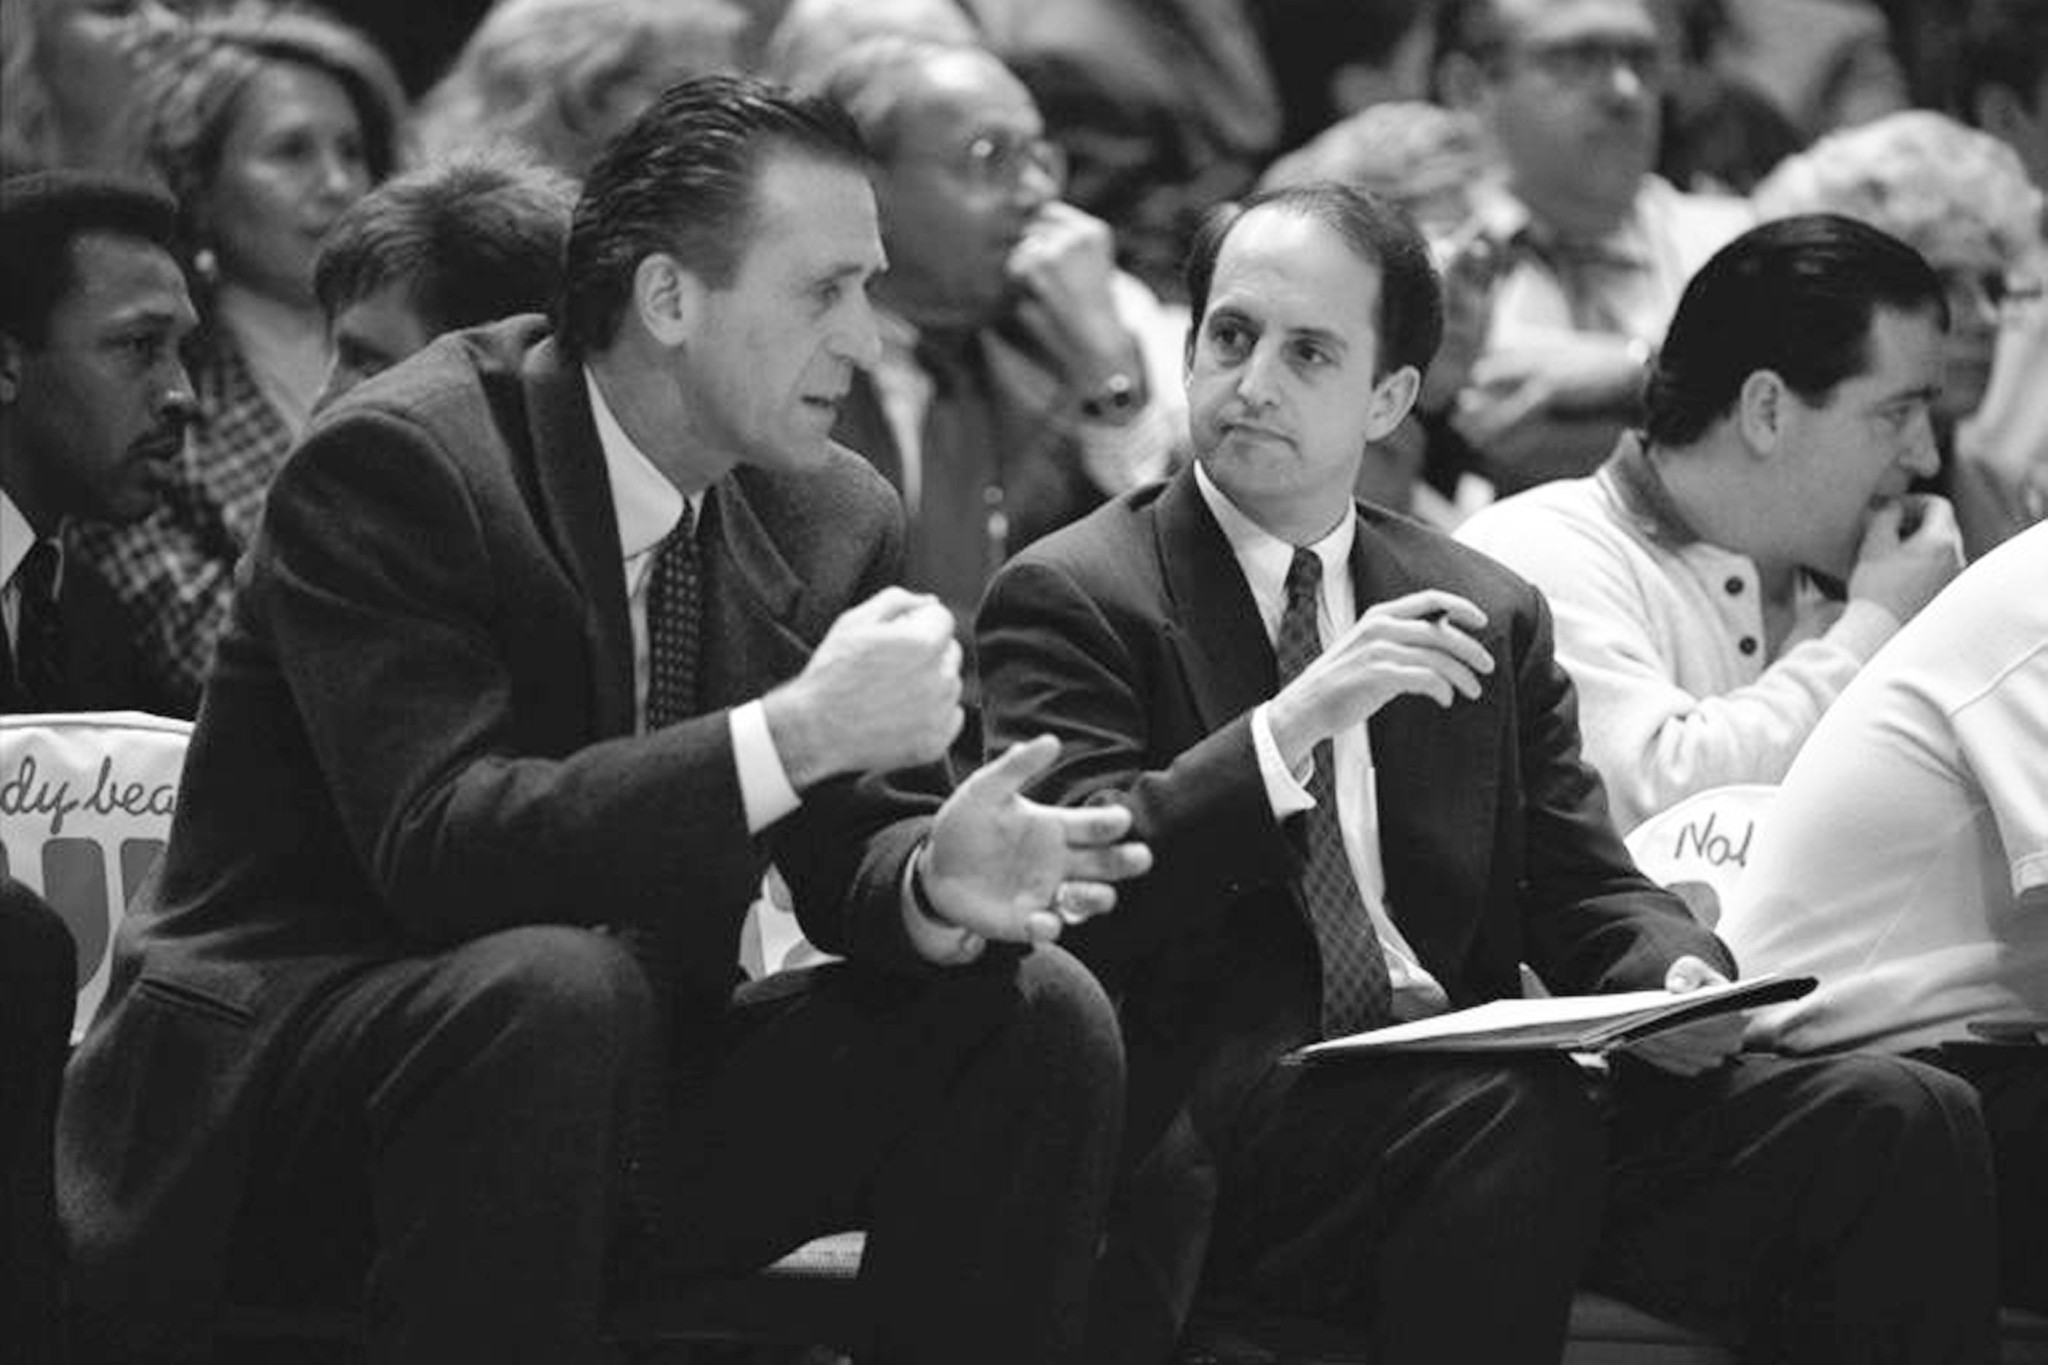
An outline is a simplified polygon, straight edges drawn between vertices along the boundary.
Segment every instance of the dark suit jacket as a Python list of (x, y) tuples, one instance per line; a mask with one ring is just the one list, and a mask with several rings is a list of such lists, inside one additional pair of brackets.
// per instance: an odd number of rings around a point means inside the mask
[[(999, 328), (986, 328), (979, 335), (992, 423), (999, 443), (993, 462), (1004, 491), (1003, 509), (1007, 523), (1006, 545), (1010, 553), (1086, 513), (1103, 501), (1104, 495), (1089, 479), (1081, 456), (1079, 395), (1069, 387), (1050, 358)], [(833, 435), (867, 457), (899, 491), (903, 481), (901, 455), (869, 374), (859, 371)], [(926, 462), (946, 457), (946, 451), (925, 451)], [(965, 527), (961, 534), (980, 535), (980, 527)]]
[(887, 485), (848, 451), (803, 475), (741, 471), (713, 486), (703, 519), (707, 715), (635, 737), (629, 625), (611, 495), (582, 380), (530, 317), (445, 339), (325, 413), (275, 483), (201, 710), (162, 873), (123, 923), (107, 1002), (70, 1070), (60, 1126), (60, 1192), (83, 1299), (131, 1318), (203, 1315), (219, 1291), (225, 1240), (244, 1180), (253, 1119), (289, 1057), (292, 1028), (329, 983), (364, 966), (525, 923), (630, 923), (684, 911), (690, 961), (674, 1000), (683, 1028), (724, 1008), (734, 982), (742, 917), (771, 855), (790, 882), (808, 935), (837, 952), (916, 970), (898, 908), (902, 868), (937, 798), (875, 778), (824, 784), (760, 840), (748, 838), (724, 709), (797, 672), (836, 614), (894, 577), (901, 515)]
[(134, 709), (161, 715), (185, 716), (170, 696), (151, 682), (136, 644), (137, 632), (107, 583), (80, 555), (66, 554), (58, 606), (63, 633), (64, 691), (60, 697), (31, 709), (13, 690), (12, 680), (0, 676), (0, 711), (93, 711)]
[[(1276, 659), (1233, 553), (1189, 471), (1120, 499), (1017, 556), (992, 583), (977, 626), (990, 751), (1049, 728), (1064, 744), (1056, 765), (1036, 786), (1040, 798), (1071, 804), (1113, 796), (1133, 809), (1135, 834), (1153, 847), (1155, 869), (1122, 891), (1117, 908), (1062, 937), (1120, 1001), (1132, 1091), (1126, 1155), (1136, 1164), (1187, 1101), (1199, 1075), (1207, 1088), (1222, 1065), (1247, 1084), (1314, 1026), (1315, 950), (1296, 886), (1303, 862), (1298, 830), (1275, 821), (1258, 770), (1248, 715), (1277, 690)], [(1676, 900), (1637, 873), (1611, 827), (1598, 777), (1580, 759), (1574, 693), (1552, 653), (1550, 614), (1536, 590), (1491, 560), (1398, 516), (1364, 504), (1351, 564), (1359, 608), (1429, 586), (1467, 595), (1489, 618), (1480, 638), (1498, 663), (1480, 698), (1442, 710), (1426, 698), (1398, 698), (1369, 721), (1389, 908), (1406, 939), (1458, 1007), (1519, 993), (1518, 963), (1528, 961), (1556, 991), (1653, 988), (1675, 956), (1695, 952), (1733, 972), (1726, 950)], [(1176, 1160), (1189, 1159), (1185, 1126), (1175, 1127)], [(1185, 1260), (1171, 1248), (1156, 1248), (1157, 1263)]]

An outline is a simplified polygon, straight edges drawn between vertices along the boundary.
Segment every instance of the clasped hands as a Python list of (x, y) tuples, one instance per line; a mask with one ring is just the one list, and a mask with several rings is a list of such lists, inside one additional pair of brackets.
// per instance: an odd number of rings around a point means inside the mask
[[(1152, 864), (1147, 846), (1125, 839), (1132, 817), (1123, 806), (1055, 807), (1028, 800), (1021, 790), (1055, 761), (1060, 744), (1049, 734), (1016, 746), (962, 781), (936, 814), (916, 874), (935, 915), (971, 938), (974, 953), (982, 941), (1047, 942), (1067, 926), (1108, 910), (1115, 904), (1114, 882), (1143, 874)], [(891, 586), (839, 616), (800, 674), (763, 698), (769, 729), (791, 783), (799, 792), (832, 776), (907, 768), (941, 760), (964, 720), (959, 704), (961, 655), (952, 615), (935, 597)]]

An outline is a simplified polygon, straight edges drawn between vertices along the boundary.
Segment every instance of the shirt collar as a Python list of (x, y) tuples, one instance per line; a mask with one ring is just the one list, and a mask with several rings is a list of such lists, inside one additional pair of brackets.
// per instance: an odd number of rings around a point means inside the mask
[(1655, 182), (1648, 176), (1626, 215), (1614, 229), (1596, 238), (1565, 242), (1548, 223), (1535, 219), (1528, 206), (1507, 188), (1505, 181), (1494, 177), (1475, 187), (1473, 216), (1478, 232), (1497, 244), (1522, 246), (1540, 257), (1562, 252), (1634, 265), (1645, 263), (1652, 257), (1643, 221), (1643, 202)]
[[(1285, 604), (1285, 583), (1296, 547), (1266, 531), (1236, 507), (1198, 461), (1193, 468), (1198, 490), (1229, 543), (1271, 633), (1276, 629)], [(1356, 534), (1356, 512), (1342, 518), (1336, 527), (1308, 547), (1322, 563), (1324, 584), (1330, 583), (1336, 575), (1348, 574), (1351, 551)]]
[[(653, 550), (678, 523), (687, 499), (628, 436), (605, 400), (592, 372), (585, 366), (583, 373), (595, 427), (604, 457), (620, 537), (622, 558), (629, 560)], [(687, 500), (692, 507), (701, 507), (702, 493)]]
[(1624, 431), (1599, 474), (1624, 511), (1649, 539), (1676, 549), (1699, 542), (1700, 537), (1683, 516), (1651, 460), (1640, 432)]
[[(10, 585), (31, 547), (40, 539), (24, 515), (12, 499), (4, 491), (0, 491), (0, 586)], [(61, 569), (61, 538), (57, 538), (60, 549), (60, 573)]]

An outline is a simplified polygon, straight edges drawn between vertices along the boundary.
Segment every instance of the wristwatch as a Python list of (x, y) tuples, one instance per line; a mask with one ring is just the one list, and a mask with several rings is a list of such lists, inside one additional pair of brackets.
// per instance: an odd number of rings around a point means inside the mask
[(1136, 415), (1142, 405), (1142, 395), (1138, 381), (1126, 372), (1119, 371), (1108, 376), (1095, 390), (1080, 402), (1080, 411), (1088, 420), (1121, 425)]

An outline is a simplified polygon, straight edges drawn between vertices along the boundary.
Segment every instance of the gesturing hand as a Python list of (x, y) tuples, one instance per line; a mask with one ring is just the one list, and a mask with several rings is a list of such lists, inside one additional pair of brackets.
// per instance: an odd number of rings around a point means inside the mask
[(1410, 693), (1428, 696), (1447, 707), (1458, 697), (1478, 698), (1482, 676), (1493, 672), (1493, 657), (1469, 632), (1483, 628), (1487, 619), (1478, 607), (1462, 596), (1431, 588), (1371, 606), (1273, 699), (1269, 717), (1274, 738), (1288, 767), (1298, 769), (1319, 742), (1370, 717), (1394, 697)]
[(1130, 824), (1130, 811), (1113, 805), (1066, 808), (1043, 805), (1023, 797), (1021, 788), (1050, 765), (1060, 749), (1055, 737), (1041, 736), (1015, 746), (968, 777), (944, 804), (934, 820), (921, 871), (928, 900), (945, 920), (985, 939), (1045, 942), (1057, 937), (1063, 926), (1109, 910), (1116, 903), (1113, 882), (1143, 874), (1151, 865), (1151, 851), (1142, 843), (1121, 841)]

